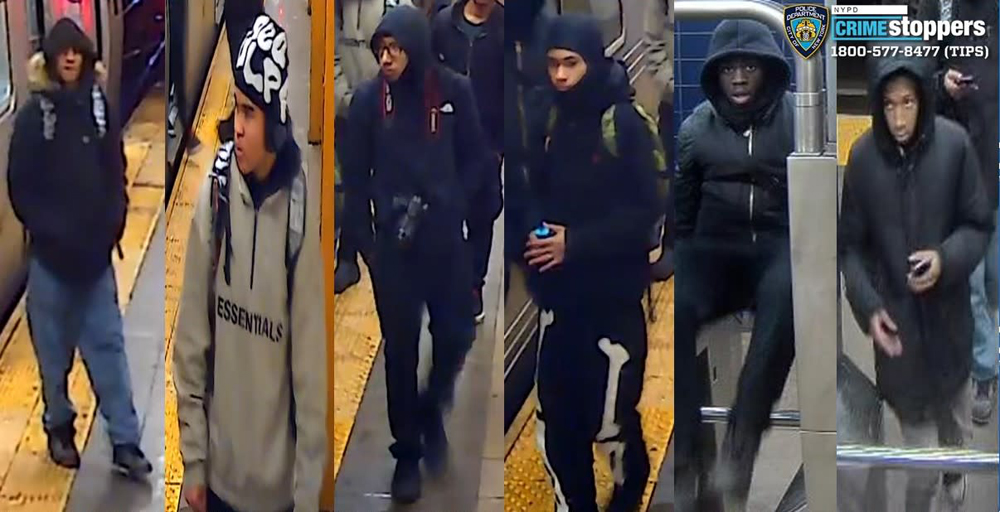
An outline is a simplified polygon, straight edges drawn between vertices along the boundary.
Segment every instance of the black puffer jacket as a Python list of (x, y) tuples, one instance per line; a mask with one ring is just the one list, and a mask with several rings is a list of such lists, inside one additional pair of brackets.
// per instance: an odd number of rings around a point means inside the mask
[[(788, 236), (787, 175), (786, 159), (794, 148), (793, 100), (788, 91), (790, 71), (770, 31), (763, 24), (748, 20), (728, 20), (721, 23), (712, 36), (708, 57), (701, 75), (701, 86), (707, 98), (682, 124), (678, 137), (678, 173), (675, 186), (678, 237), (695, 235), (753, 242), (760, 235)], [(736, 109), (720, 89), (718, 65), (726, 57), (739, 54), (756, 56), (764, 61), (765, 80), (750, 111)]]
[[(564, 264), (541, 274), (532, 272), (532, 288), (541, 307), (575, 307), (597, 303), (639, 300), (649, 281), (648, 242), (650, 233), (662, 208), (656, 196), (656, 168), (653, 158), (653, 135), (632, 105), (630, 99), (631, 88), (623, 68), (605, 57), (599, 26), (592, 19), (576, 15), (563, 15), (552, 22), (548, 46), (576, 51), (587, 63), (587, 73), (572, 90), (555, 93), (556, 125), (534, 135), (529, 180), (535, 205), (544, 222), (567, 226)], [(602, 138), (602, 113), (615, 104), (615, 123), (621, 147), (616, 158), (607, 149)], [(550, 111), (533, 113), (548, 120)], [(544, 126), (546, 122), (536, 122), (533, 126)]]
[[(889, 358), (875, 348), (877, 381), (880, 392), (904, 419), (913, 422), (928, 405), (953, 396), (970, 376), (973, 324), (970, 304), (969, 275), (984, 254), (994, 222), (982, 185), (976, 153), (964, 129), (952, 121), (934, 115), (933, 92), (925, 62), (889, 58), (875, 64), (871, 89), (873, 128), (862, 135), (851, 149), (845, 176), (839, 232), (839, 249), (850, 305), (860, 326), (867, 332), (870, 317), (884, 308), (897, 325), (904, 349), (901, 357)], [(887, 79), (902, 72), (919, 79), (921, 113), (913, 143), (903, 150), (889, 133), (882, 109), (882, 92)], [(934, 288), (918, 296), (907, 287), (908, 256), (917, 250), (936, 249), (942, 258), (942, 274)]]
[[(60, 278), (73, 282), (89, 282), (100, 277), (110, 264), (112, 251), (124, 229), (127, 201), (125, 189), (125, 160), (119, 123), (100, 88), (93, 86), (104, 68), (88, 60), (78, 87), (73, 90), (65, 89), (49, 78), (43, 54), (37, 53), (29, 62), (29, 78), (33, 93), (17, 114), (9, 151), (8, 178), (10, 197), (15, 213), (31, 237), (31, 253), (48, 269)], [(95, 110), (95, 100), (104, 105)]]

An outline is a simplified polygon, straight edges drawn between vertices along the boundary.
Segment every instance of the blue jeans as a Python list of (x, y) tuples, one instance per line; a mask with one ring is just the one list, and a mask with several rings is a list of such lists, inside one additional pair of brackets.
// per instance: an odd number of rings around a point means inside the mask
[(996, 315), (997, 273), (998, 257), (997, 234), (995, 230), (993, 236), (989, 243), (985, 257), (976, 268), (970, 277), (971, 295), (971, 303), (974, 322), (972, 378), (977, 381), (984, 381), (997, 377), (999, 365), (998, 360), (998, 352), (1000, 348)]
[(40, 373), (45, 407), (43, 419), (46, 432), (74, 421), (76, 414), (68, 395), (67, 377), (72, 366), (75, 348), (79, 349), (97, 399), (100, 412), (106, 421), (113, 445), (138, 444), (140, 439), (139, 423), (133, 404), (130, 375), (124, 348), (123, 325), (117, 297), (117, 287), (113, 269), (110, 265), (99, 279), (91, 284), (77, 285), (63, 282), (33, 258), (30, 263), (26, 298), (29, 326)]

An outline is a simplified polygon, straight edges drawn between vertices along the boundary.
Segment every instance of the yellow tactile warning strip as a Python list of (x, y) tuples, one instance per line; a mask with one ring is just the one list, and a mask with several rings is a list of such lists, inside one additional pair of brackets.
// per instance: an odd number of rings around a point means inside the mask
[[(76, 472), (53, 465), (48, 459), (46, 441), (41, 422), (42, 404), (36, 359), (33, 352), (22, 300), (12, 314), (0, 337), (0, 511), (40, 511), (63, 510)], [(112, 258), (118, 282), (120, 307), (127, 308), (137, 276), (161, 209), (164, 190), (164, 137), (163, 114), (165, 107), (163, 95), (157, 92), (144, 99), (133, 115), (124, 133), (130, 201), (125, 233), (121, 243), (125, 259)], [(86, 444), (94, 418), (96, 403), (82, 362), (77, 359), (69, 376), (69, 394), (78, 411), (76, 443), (81, 447)]]
[[(654, 286), (653, 295), (657, 319), (649, 328), (649, 347), (643, 393), (639, 406), (651, 467), (649, 479), (640, 511), (648, 508), (662, 466), (673, 427), (673, 393), (674, 385), (673, 362), (673, 320), (674, 286), (672, 280)], [(504, 511), (509, 512), (548, 512), (554, 509), (554, 500), (550, 482), (536, 447), (535, 420), (531, 414), (505, 459), (504, 480)], [(595, 449), (595, 471), (598, 502), (607, 506), (613, 486), (607, 460)], [(533, 411), (535, 404), (533, 396), (523, 406)]]
[(334, 383), (333, 403), (335, 428), (331, 451), (334, 463), (334, 479), (337, 476), (374, 361), (381, 342), (380, 329), (374, 303), (371, 281), (366, 268), (362, 265), (362, 277), (359, 283), (336, 298), (335, 306)]
[(854, 143), (871, 125), (871, 116), (852, 115), (840, 114), (837, 118), (838, 165), (842, 166), (846, 166), (851, 147)]
[(229, 64), (230, 58), (224, 30), (216, 49), (202, 95), (202, 102), (199, 108), (194, 134), (201, 143), (197, 150), (186, 150), (179, 169), (167, 214), (165, 257), (165, 322), (166, 356), (165, 369), (166, 380), (165, 395), (165, 512), (173, 512), (177, 510), (180, 497), (180, 489), (183, 478), (183, 467), (179, 451), (179, 437), (176, 413), (176, 398), (172, 376), (172, 338), (178, 310), (187, 240), (198, 192), (206, 173), (211, 165), (218, 147), (217, 121), (225, 117), (232, 108), (232, 76)]

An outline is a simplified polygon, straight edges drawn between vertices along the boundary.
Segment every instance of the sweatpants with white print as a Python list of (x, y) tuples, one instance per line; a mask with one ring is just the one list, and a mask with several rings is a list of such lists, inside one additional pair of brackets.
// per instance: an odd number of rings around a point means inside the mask
[(544, 310), (540, 316), (540, 340), (537, 371), (537, 440), (548, 474), (552, 480), (557, 512), (597, 512), (596, 494), (593, 470), (593, 443), (609, 456), (617, 493), (627, 496), (642, 496), (650, 469), (637, 406), (641, 396), (647, 351), (646, 323), (641, 301), (629, 304), (611, 302), (590, 308), (561, 311)]

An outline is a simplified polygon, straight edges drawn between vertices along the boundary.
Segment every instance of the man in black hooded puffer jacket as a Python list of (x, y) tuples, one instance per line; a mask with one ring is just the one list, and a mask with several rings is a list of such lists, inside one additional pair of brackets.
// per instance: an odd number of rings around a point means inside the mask
[[(654, 135), (630, 101), (630, 87), (624, 69), (605, 56), (601, 32), (594, 18), (567, 14), (552, 21), (546, 44), (551, 83), (554, 88), (554, 109), (535, 113), (549, 120), (532, 124), (549, 128), (531, 136), (532, 162), (528, 167), (532, 202), (552, 237), (530, 233), (524, 257), (532, 271), (529, 278), (540, 312), (540, 346), (537, 371), (539, 446), (553, 481), (558, 510), (597, 512), (593, 471), (593, 442), (610, 455), (615, 475), (615, 488), (609, 512), (635, 511), (645, 489), (649, 466), (637, 405), (642, 391), (647, 348), (646, 326), (641, 298), (651, 279), (647, 252), (649, 235), (662, 209), (656, 195), (656, 165), (653, 155)], [(608, 151), (602, 139), (602, 115), (612, 107), (620, 147), (616, 156)]]
[[(983, 256), (994, 225), (992, 206), (982, 185), (976, 149), (965, 130), (955, 122), (934, 115), (934, 87), (929, 82), (926, 60), (886, 59), (875, 63), (871, 87), (872, 127), (852, 146), (845, 174), (839, 232), (839, 253), (848, 299), (860, 328), (874, 340), (878, 389), (898, 417), (905, 444), (918, 447), (963, 446), (971, 433), (971, 381), (973, 316), (969, 296), (969, 277)], [(928, 511), (936, 489), (938, 474), (931, 472), (910, 472), (906, 493), (906, 511)], [(960, 500), (965, 496), (962, 476), (946, 474), (943, 480), (950, 497)]]
[(675, 437), (677, 464), (675, 484), (679, 510), (694, 510), (696, 498), (710, 499), (708, 465), (699, 450), (701, 384), (696, 373), (696, 340), (699, 330), (709, 322), (731, 313), (753, 307), (755, 315), (751, 344), (739, 380), (738, 391), (722, 449), (715, 488), (736, 503), (745, 503), (762, 434), (768, 426), (771, 407), (780, 396), (794, 357), (791, 273), (789, 244), (786, 159), (793, 150), (793, 100), (788, 90), (790, 70), (770, 31), (759, 22), (747, 20), (725, 20), (714, 30), (707, 59), (701, 74), (701, 85), (707, 99), (682, 124), (678, 138), (678, 171), (676, 182), (677, 243), (675, 361), (677, 427)]

